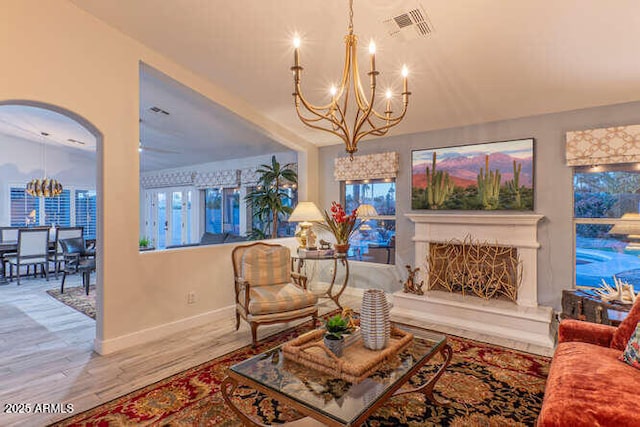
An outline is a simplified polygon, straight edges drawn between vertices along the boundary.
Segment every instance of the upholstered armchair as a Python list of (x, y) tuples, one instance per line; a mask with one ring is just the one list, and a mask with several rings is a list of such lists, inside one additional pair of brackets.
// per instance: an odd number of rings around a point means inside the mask
[(257, 329), (259, 325), (287, 322), (293, 320), (310, 316), (315, 325), (318, 312), (316, 295), (306, 289), (306, 277), (291, 271), (290, 252), (288, 248), (284, 246), (258, 242), (248, 245), (237, 246), (232, 253), (232, 260), (234, 269), (236, 314), (236, 331), (239, 327), (241, 318), (248, 322), (251, 328), (253, 346), (257, 344)]

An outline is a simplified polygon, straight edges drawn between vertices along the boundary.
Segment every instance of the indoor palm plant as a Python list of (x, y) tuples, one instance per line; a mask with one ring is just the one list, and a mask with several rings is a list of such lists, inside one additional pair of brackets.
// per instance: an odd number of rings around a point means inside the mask
[(271, 165), (265, 164), (262, 165), (256, 170), (259, 175), (257, 188), (246, 195), (245, 200), (251, 204), (254, 218), (258, 219), (265, 227), (261, 230), (253, 230), (252, 237), (257, 239), (278, 237), (278, 226), (280, 219), (291, 213), (292, 209), (290, 204), (285, 203), (291, 199), (283, 185), (297, 185), (297, 174), (292, 163), (282, 165), (277, 161), (275, 156), (272, 156)]

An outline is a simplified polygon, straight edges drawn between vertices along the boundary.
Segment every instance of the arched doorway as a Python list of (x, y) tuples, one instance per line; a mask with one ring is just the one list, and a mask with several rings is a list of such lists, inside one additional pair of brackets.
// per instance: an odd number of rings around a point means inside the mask
[[(4, 153), (0, 158), (0, 226), (15, 228), (50, 227), (50, 240), (54, 242), (51, 249), (55, 253), (55, 235), (68, 228), (82, 227), (82, 234), (86, 241), (95, 242), (97, 269), (88, 273), (92, 285), (89, 297), (82, 301), (74, 300), (75, 288), (82, 284), (82, 274), (69, 275), (65, 281), (65, 294), (56, 296), (53, 291), (60, 291), (62, 271), (55, 277), (55, 263), (48, 262), (49, 280), (26, 276), (19, 287), (15, 281), (0, 284), (0, 318), (12, 325), (11, 333), (24, 338), (19, 345), (11, 346), (15, 356), (40, 354), (44, 357), (52, 350), (58, 357), (68, 350), (93, 348), (94, 339), (102, 324), (102, 222), (101, 203), (102, 183), (100, 166), (102, 134), (94, 125), (82, 116), (59, 106), (30, 100), (0, 100), (0, 152)], [(55, 197), (44, 197), (25, 193), (26, 183), (33, 179), (41, 179), (46, 176), (62, 183), (62, 191)], [(93, 313), (93, 321), (84, 313)], [(22, 273), (34, 273), (23, 268)]]

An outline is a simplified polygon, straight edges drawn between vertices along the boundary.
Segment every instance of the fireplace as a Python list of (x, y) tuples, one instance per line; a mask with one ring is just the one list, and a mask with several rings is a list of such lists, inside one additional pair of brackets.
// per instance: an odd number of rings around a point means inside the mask
[[(415, 267), (420, 267), (427, 290), (424, 295), (407, 294), (401, 291), (394, 293), (392, 315), (395, 320), (425, 325), (445, 332), (472, 338), (479, 334), (485, 336), (511, 340), (528, 345), (527, 350), (544, 354), (552, 350), (554, 343), (552, 328), (553, 308), (538, 305), (537, 290), (537, 253), (540, 245), (537, 239), (537, 224), (544, 216), (536, 214), (485, 214), (431, 213), (427, 214), (411, 214), (405, 215), (414, 222)], [(476, 263), (486, 255), (472, 243), (495, 247), (490, 257), (505, 256), (509, 261), (495, 261), (493, 267)], [(508, 290), (495, 288), (496, 275), (499, 283), (508, 276), (515, 286)], [(428, 264), (428, 259), (439, 258), (437, 263), (444, 264), (444, 270)], [(450, 257), (465, 250), (469, 256), (460, 260)]]
[(475, 241), (468, 237), (464, 240), (452, 239), (447, 242), (430, 242), (427, 260), (428, 269), (427, 286), (428, 290), (439, 290), (466, 295), (473, 295), (486, 299), (498, 298), (515, 302), (522, 275), (522, 264), (519, 259), (517, 248), (499, 245), (494, 243)]

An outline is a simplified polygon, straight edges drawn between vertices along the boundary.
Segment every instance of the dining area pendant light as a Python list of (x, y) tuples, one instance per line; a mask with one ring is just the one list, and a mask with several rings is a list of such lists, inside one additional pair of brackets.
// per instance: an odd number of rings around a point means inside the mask
[(336, 135), (342, 140), (351, 158), (358, 149), (358, 141), (367, 136), (385, 136), (390, 129), (402, 121), (407, 111), (409, 97), (408, 84), (408, 70), (406, 65), (402, 67), (403, 89), (401, 93), (402, 99), (402, 110), (396, 115), (391, 109), (393, 93), (390, 89), (386, 89), (386, 108), (381, 113), (373, 108), (378, 99), (377, 80), (379, 72), (376, 68), (376, 46), (372, 40), (369, 45), (369, 95), (366, 96), (360, 76), (357, 55), (358, 38), (353, 31), (353, 0), (349, 0), (349, 19), (348, 34), (344, 37), (346, 49), (343, 71), (339, 86), (331, 86), (329, 91), (330, 102), (320, 105), (312, 104), (302, 93), (301, 86), (302, 68), (300, 57), (301, 40), (298, 36), (294, 36), (294, 64), (291, 68), (294, 80), (294, 96), (296, 112), (301, 121), (309, 127)]
[(62, 184), (55, 179), (47, 178), (46, 165), (46, 143), (43, 139), (50, 135), (45, 132), (40, 132), (43, 138), (42, 143), (43, 147), (42, 164), (43, 162), (44, 177), (40, 179), (35, 178), (29, 181), (26, 185), (25, 192), (34, 197), (56, 197), (63, 193), (63, 189)]

